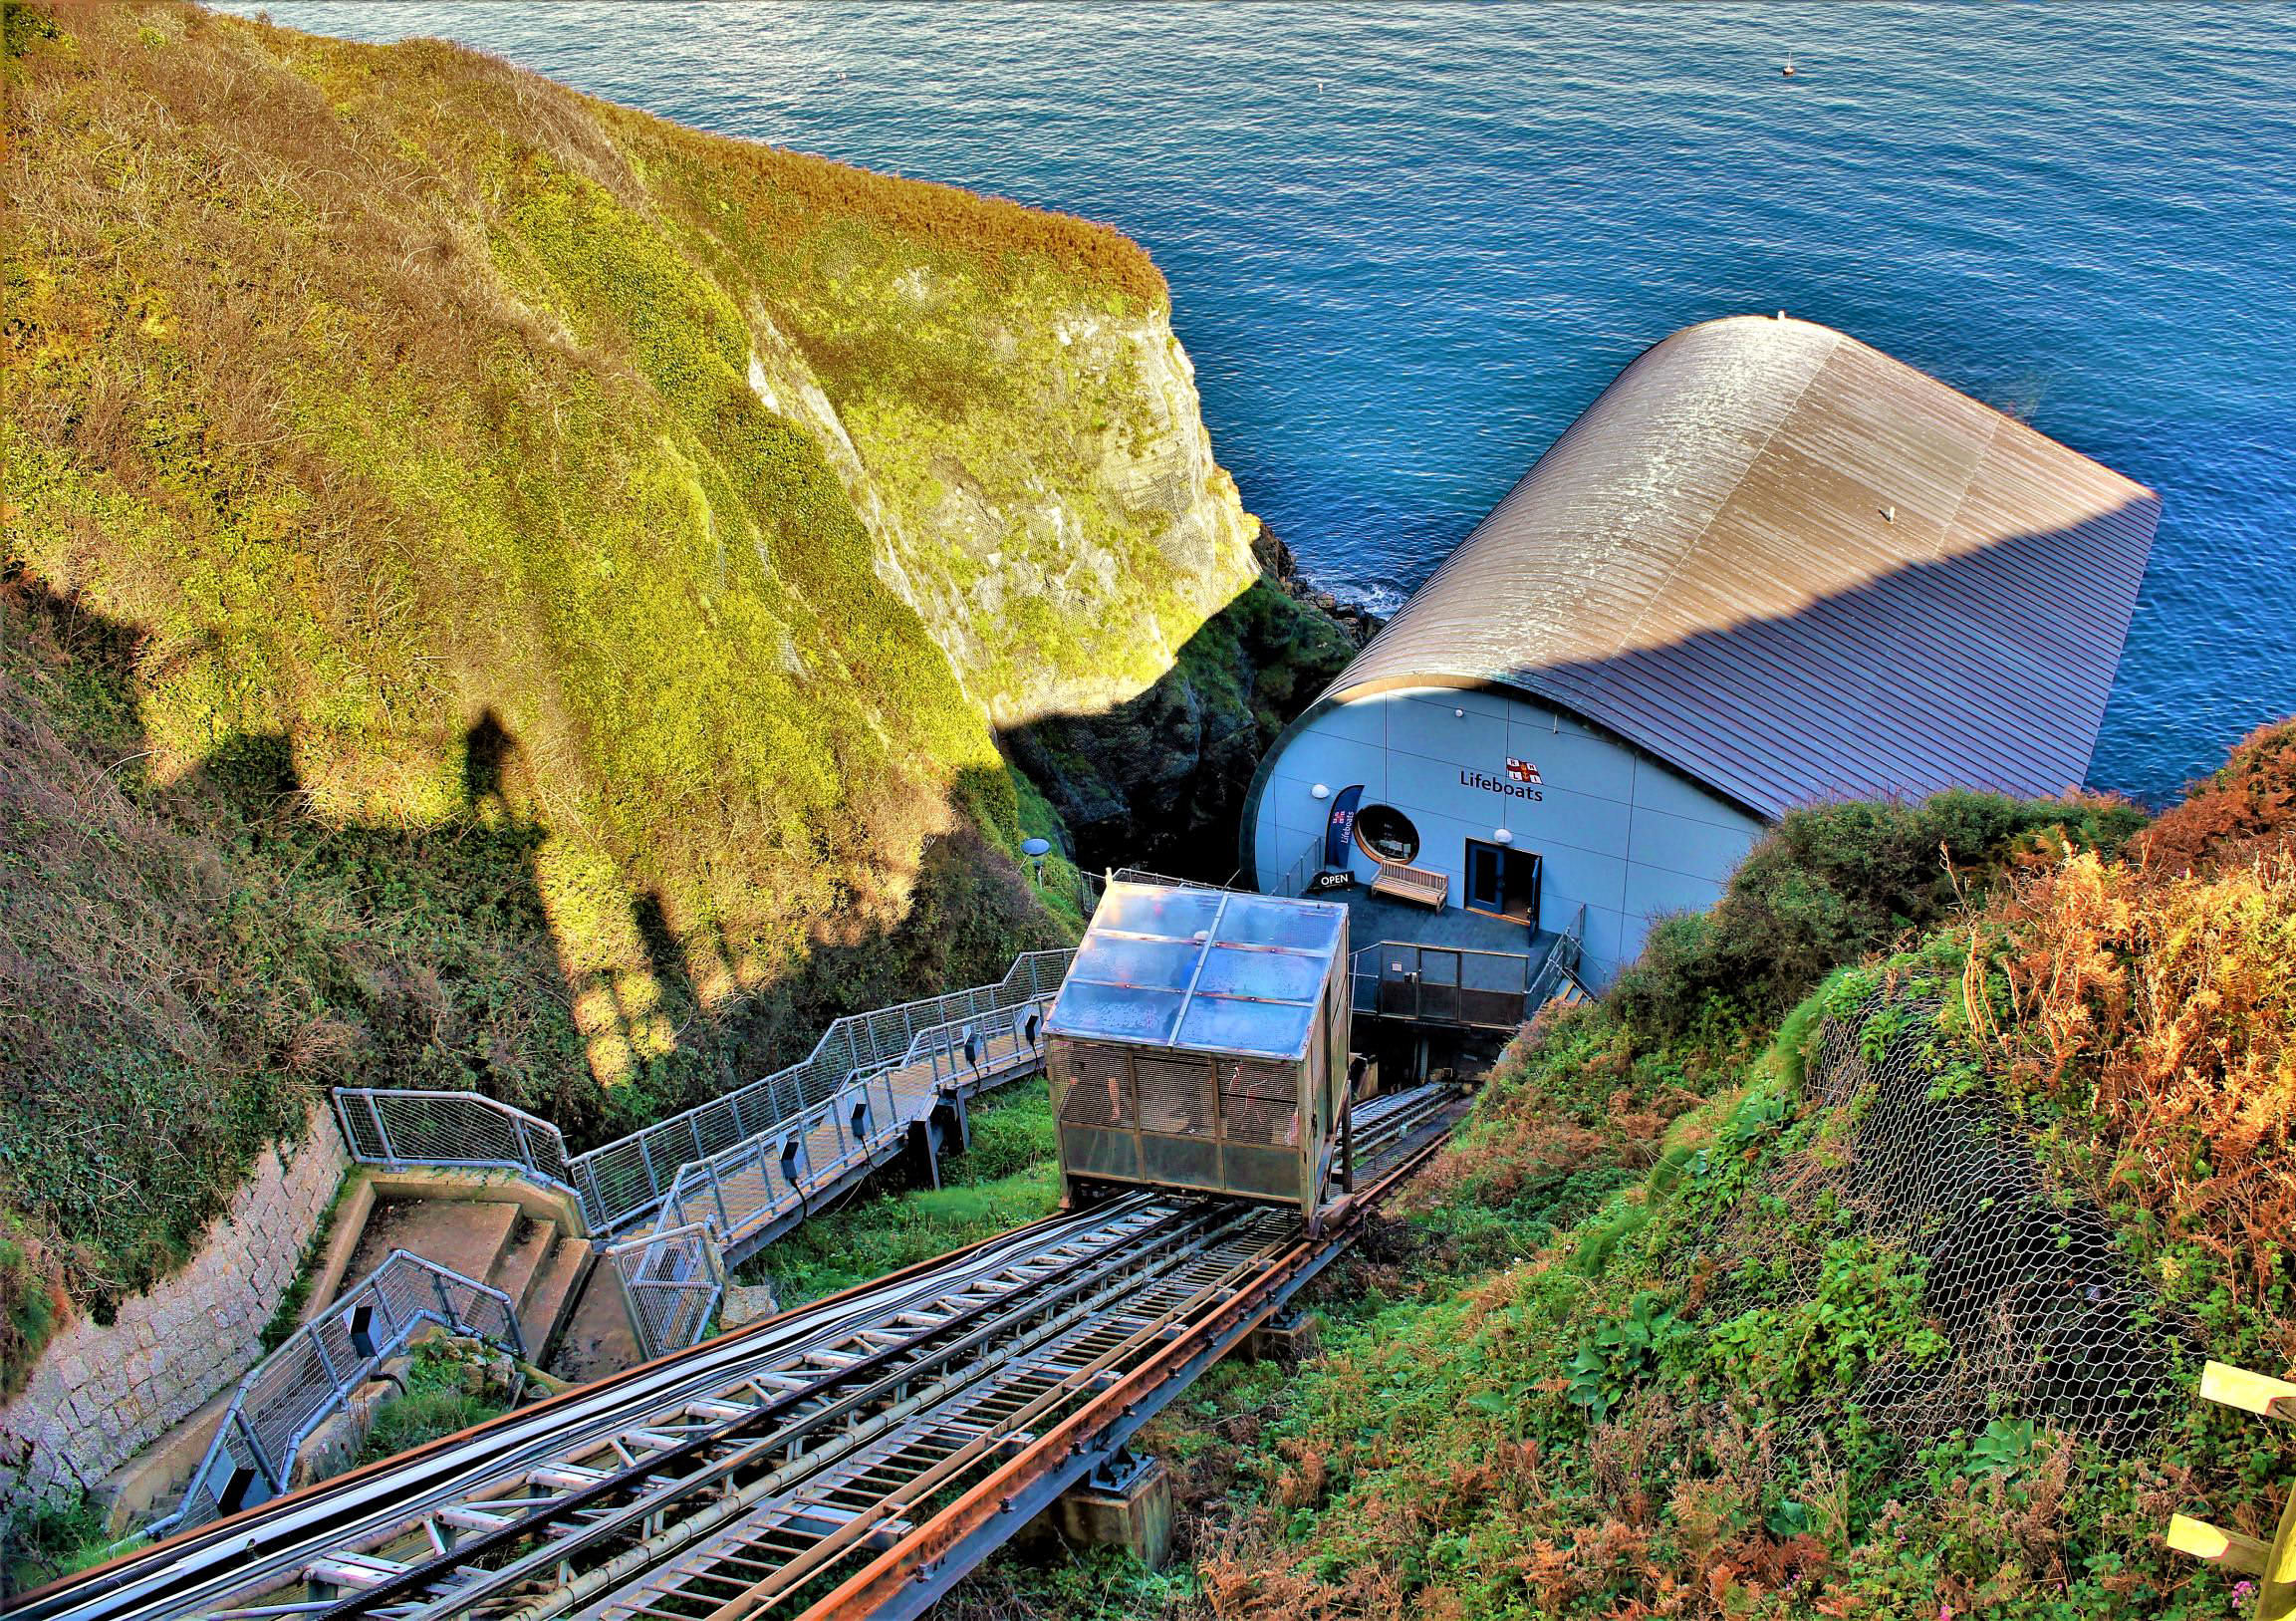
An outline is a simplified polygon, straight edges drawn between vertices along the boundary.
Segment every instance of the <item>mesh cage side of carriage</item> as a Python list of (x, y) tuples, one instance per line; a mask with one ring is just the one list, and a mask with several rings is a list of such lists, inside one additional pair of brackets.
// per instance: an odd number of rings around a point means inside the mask
[(1045, 1026), (1064, 1177), (1071, 1182), (1155, 1185), (1316, 1208), (1331, 1177), (1347, 1064), (1347, 916), (1333, 904), (1119, 882), (1105, 896)]

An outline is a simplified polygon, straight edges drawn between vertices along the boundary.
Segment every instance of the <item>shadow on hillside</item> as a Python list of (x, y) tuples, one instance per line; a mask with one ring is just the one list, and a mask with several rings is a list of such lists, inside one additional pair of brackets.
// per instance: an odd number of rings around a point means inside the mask
[(314, 818), (287, 737), (266, 731), (225, 736), (182, 776), (159, 781), (134, 690), (142, 635), (11, 567), (0, 584), (0, 671), (9, 753), (0, 774), (9, 870), (0, 870), (0, 960), (8, 964), (0, 1069), (6, 1075), (0, 1180), (16, 1259), (98, 1320), (191, 1255), (255, 1159), (271, 1142), (298, 1143), (307, 1107), (339, 1084), (474, 1088), (548, 1113), (579, 1112), (589, 1096), (532, 865), (542, 835), (530, 826), (463, 821), (417, 830)]
[(1073, 839), (1073, 858), (1087, 872), (1131, 865), (1183, 878), (1226, 883), (1237, 876), (1238, 820), (1260, 755), (1287, 723), (1333, 679), (1357, 651), (1338, 627), (1261, 583), (1241, 592), (1189, 639), (1168, 672), (1142, 694), (1101, 712), (1055, 714), (999, 730), (998, 743), (1058, 809)]

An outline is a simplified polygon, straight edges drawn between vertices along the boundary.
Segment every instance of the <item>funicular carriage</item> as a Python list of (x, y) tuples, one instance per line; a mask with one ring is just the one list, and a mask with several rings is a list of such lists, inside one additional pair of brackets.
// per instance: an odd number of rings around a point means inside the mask
[(1130, 1187), (1150, 1186), (1294, 1207), (1316, 1226), (1353, 1188), (1348, 1127), (1350, 997), (1347, 909), (1339, 904), (1118, 881), (1108, 888), (1044, 1027), (1066, 1200), (1078, 1205)]

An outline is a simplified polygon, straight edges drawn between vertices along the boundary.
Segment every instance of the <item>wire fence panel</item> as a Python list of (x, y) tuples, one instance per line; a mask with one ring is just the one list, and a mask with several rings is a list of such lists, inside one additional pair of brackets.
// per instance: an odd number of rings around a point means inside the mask
[[(948, 1086), (1001, 1080), (1041, 1064), (1048, 995), (973, 1017), (915, 1030), (904, 1050), (874, 1074), (858, 1075), (833, 1096), (751, 1137), (681, 1166), (665, 1189), (650, 1235), (617, 1246), (618, 1268), (634, 1328), (649, 1356), (685, 1347), (707, 1330), (708, 1312), (691, 1308), (712, 1276), (721, 1291), (724, 1261), (781, 1220), (870, 1167), (938, 1104)], [(691, 1261), (672, 1258), (705, 1239), (715, 1271), (706, 1274)]]
[(289, 1487), (297, 1456), (308, 1438), (427, 1324), (525, 1353), (514, 1308), (506, 1294), (407, 1251), (394, 1249), (376, 1269), (348, 1289), (324, 1315), (300, 1327), (243, 1378), (177, 1510), (146, 1528), (155, 1537), (207, 1522), (278, 1495)]
[(642, 1355), (649, 1360), (700, 1341), (721, 1299), (724, 1281), (716, 1243), (703, 1223), (692, 1222), (625, 1241), (604, 1251), (617, 1279)]
[(2096, 1204), (2065, 1184), (2034, 1147), (2032, 1125), (2011, 1109), (1991, 1075), (1954, 1066), (1954, 1054), (1936, 1035), (1937, 996), (1878, 988), (1855, 1008), (1824, 1020), (1803, 1088), (1806, 1103), (1842, 1111), (1843, 1127), (1819, 1178), (1805, 1180), (1856, 1216), (1863, 1232), (1901, 1243), (1921, 1262), (1924, 1323), (1942, 1342), (1919, 1357), (1895, 1347), (1866, 1370), (1850, 1400), (1874, 1423), (1927, 1442), (1955, 1431), (1979, 1433), (1997, 1416), (2036, 1421), (2126, 1454), (2148, 1447), (2163, 1419), (2163, 1394), (2180, 1346), (2151, 1281), (2133, 1269)]
[(835, 1097), (858, 1076), (896, 1064), (926, 1033), (1032, 1004), (1057, 991), (1075, 953), (1069, 948), (1020, 953), (1000, 981), (834, 1020), (806, 1059), (580, 1156), (568, 1156), (561, 1133), (546, 1121), (475, 1093), (337, 1088), (336, 1107), (354, 1157), (367, 1163), (517, 1169), (574, 1191), (594, 1232), (622, 1230), (660, 1208), (683, 1168), (780, 1128)]
[(372, 1163), (531, 1170), (557, 1183), (566, 1183), (569, 1164), (562, 1135), (553, 1124), (483, 1095), (473, 1092), (337, 1088), (334, 1095), (339, 1119), (354, 1157)]

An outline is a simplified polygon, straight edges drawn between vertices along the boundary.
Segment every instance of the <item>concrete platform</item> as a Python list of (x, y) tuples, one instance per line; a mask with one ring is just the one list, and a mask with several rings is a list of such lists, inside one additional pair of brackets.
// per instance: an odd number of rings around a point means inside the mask
[(1303, 1312), (1285, 1311), (1250, 1330), (1238, 1348), (1241, 1358), (1248, 1361), (1274, 1361), (1288, 1368), (1314, 1355), (1320, 1350), (1320, 1329), (1317, 1319)]
[(372, 1212), (345, 1280), (353, 1284), (369, 1275), (392, 1250), (400, 1247), (473, 1280), (489, 1281), (512, 1246), (524, 1214), (518, 1205), (506, 1202), (422, 1199), (380, 1201)]
[(1160, 1569), (1169, 1557), (1173, 1512), (1169, 1473), (1159, 1460), (1120, 1454), (1119, 1458), (1058, 1498), (1047, 1515), (1070, 1543), (1122, 1547), (1152, 1569)]
[(638, 1365), (643, 1358), (629, 1319), (619, 1286), (606, 1265), (594, 1265), (560, 1334), (547, 1371), (576, 1384), (587, 1383)]
[(588, 1239), (560, 1236), (555, 1248), (532, 1279), (519, 1305), (519, 1321), (529, 1360), (545, 1367), (554, 1342), (564, 1325), (569, 1306), (589, 1276), (596, 1247)]
[[(522, 1313), (534, 1282), (559, 1242), (559, 1231), (554, 1221), (526, 1219), (515, 1227), (511, 1241), (487, 1281), (509, 1297), (515, 1312)], [(522, 1335), (527, 1325), (521, 1320)]]

